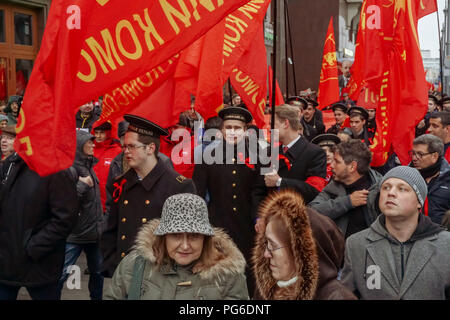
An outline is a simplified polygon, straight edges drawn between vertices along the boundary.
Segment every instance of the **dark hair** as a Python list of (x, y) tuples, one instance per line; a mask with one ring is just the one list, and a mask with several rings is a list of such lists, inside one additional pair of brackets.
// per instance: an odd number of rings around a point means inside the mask
[(450, 125), (450, 113), (448, 112), (442, 111), (440, 112), (432, 113), (430, 117), (430, 119), (440, 119), (442, 126), (445, 127), (449, 125)]
[(146, 135), (143, 135), (138, 133), (138, 141), (146, 145), (153, 143), (155, 144), (155, 155), (157, 158), (159, 151), (160, 145), (160, 141), (159, 137), (154, 137)]
[(370, 165), (372, 159), (372, 155), (369, 149), (365, 143), (358, 139), (351, 139), (348, 141), (339, 143), (336, 148), (336, 152), (342, 157), (344, 161), (347, 165), (354, 161), (357, 163), (357, 171), (360, 175), (364, 175), (369, 171)]
[(216, 129), (220, 130), (221, 129), (223, 120), (218, 116), (213, 116), (215, 117), (210, 117), (205, 123), (205, 130), (212, 129)]
[(357, 112), (351, 112), (349, 116), (349, 119), (356, 117), (359, 117), (361, 121), (367, 120), (361, 113)]

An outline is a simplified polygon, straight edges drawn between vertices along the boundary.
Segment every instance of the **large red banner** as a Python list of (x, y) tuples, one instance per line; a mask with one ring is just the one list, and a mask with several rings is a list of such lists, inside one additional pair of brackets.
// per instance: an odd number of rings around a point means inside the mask
[(17, 130), (16, 149), (32, 169), (44, 176), (72, 165), (75, 152), (75, 122), (74, 115), (78, 106), (103, 94), (121, 86), (128, 81), (144, 76), (146, 72), (165, 62), (191, 43), (200, 37), (227, 15), (248, 2), (248, 0), (133, 0), (124, 5), (123, 1), (99, 0), (80, 0), (75, 3), (69, 0), (53, 0), (40, 50), (24, 98)]

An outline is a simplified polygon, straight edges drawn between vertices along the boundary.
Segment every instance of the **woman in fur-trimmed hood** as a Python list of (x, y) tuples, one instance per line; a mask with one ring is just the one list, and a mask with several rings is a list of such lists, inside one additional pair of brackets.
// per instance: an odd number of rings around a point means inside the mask
[(343, 262), (345, 241), (337, 226), (332, 220), (305, 206), (303, 199), (298, 193), (292, 190), (283, 190), (269, 195), (259, 209), (259, 218), (263, 220), (263, 231), (258, 233), (252, 259), (254, 272), (257, 284), (257, 290), (254, 299), (307, 300), (328, 300), (357, 299), (352, 293), (337, 281), (338, 270), (342, 267)]
[(258, 233), (252, 259), (257, 289), (254, 299), (275, 300), (309, 300), (313, 299), (317, 286), (319, 273), (318, 268), (318, 258), (315, 243), (303, 199), (291, 190), (283, 190), (269, 195), (260, 206), (258, 218), (262, 220), (264, 226), (263, 231)]
[(173, 300), (177, 299), (190, 300), (199, 299), (203, 300), (244, 299), (249, 299), (244, 271), (246, 263), (242, 254), (227, 234), (220, 229), (212, 227), (209, 223), (206, 204), (201, 197), (191, 194), (177, 194), (167, 199), (162, 210), (161, 220), (155, 219), (146, 224), (137, 235), (136, 244), (133, 249), (121, 262), (115, 272), (109, 289), (105, 295), (105, 299), (152, 300)]

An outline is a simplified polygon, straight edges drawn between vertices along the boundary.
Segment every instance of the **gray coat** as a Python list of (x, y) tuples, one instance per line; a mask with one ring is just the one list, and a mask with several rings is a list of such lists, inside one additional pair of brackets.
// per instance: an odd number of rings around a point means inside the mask
[[(441, 228), (427, 217), (420, 213), (418, 226), (410, 240), (400, 243), (389, 234), (384, 226), (385, 216), (381, 215), (369, 228), (353, 235), (348, 238), (346, 244), (344, 269), (341, 278), (344, 285), (359, 295), (361, 299), (372, 300), (437, 300), (450, 299), (450, 233)], [(380, 277), (379, 285), (374, 281), (378, 273)], [(375, 271), (374, 266), (379, 268), (379, 272)]]
[[(332, 180), (316, 197), (308, 206), (316, 210), (320, 213), (332, 219), (337, 225), (345, 236), (349, 221), (349, 216), (347, 213), (354, 208), (351, 203), (350, 196), (347, 194), (343, 184)], [(378, 214), (374, 205), (379, 188), (379, 183), (382, 177), (379, 173), (371, 169), (369, 171), (369, 175), (373, 185), (369, 189), (368, 204), (363, 209), (365, 220), (368, 226), (374, 222)]]

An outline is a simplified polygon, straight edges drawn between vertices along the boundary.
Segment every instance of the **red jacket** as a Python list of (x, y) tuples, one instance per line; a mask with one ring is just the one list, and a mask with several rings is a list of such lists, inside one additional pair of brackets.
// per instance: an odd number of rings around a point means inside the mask
[[(171, 141), (170, 136), (161, 138), (160, 148), (160, 152), (170, 157), (172, 161), (175, 171), (187, 178), (192, 178), (195, 165), (194, 161), (194, 157), (195, 139), (192, 135), (189, 140)], [(188, 159), (190, 163), (181, 163), (177, 164), (177, 159), (171, 158), (173, 147), (174, 149), (176, 146), (180, 149), (179, 152), (179, 159), (183, 158)]]
[(103, 211), (105, 210), (106, 192), (106, 184), (108, 176), (110, 166), (114, 158), (122, 151), (121, 146), (118, 140), (110, 138), (101, 143), (95, 142), (94, 155), (99, 161), (94, 167), (94, 170), (99, 180), (100, 192), (101, 198), (101, 202), (103, 207)]

